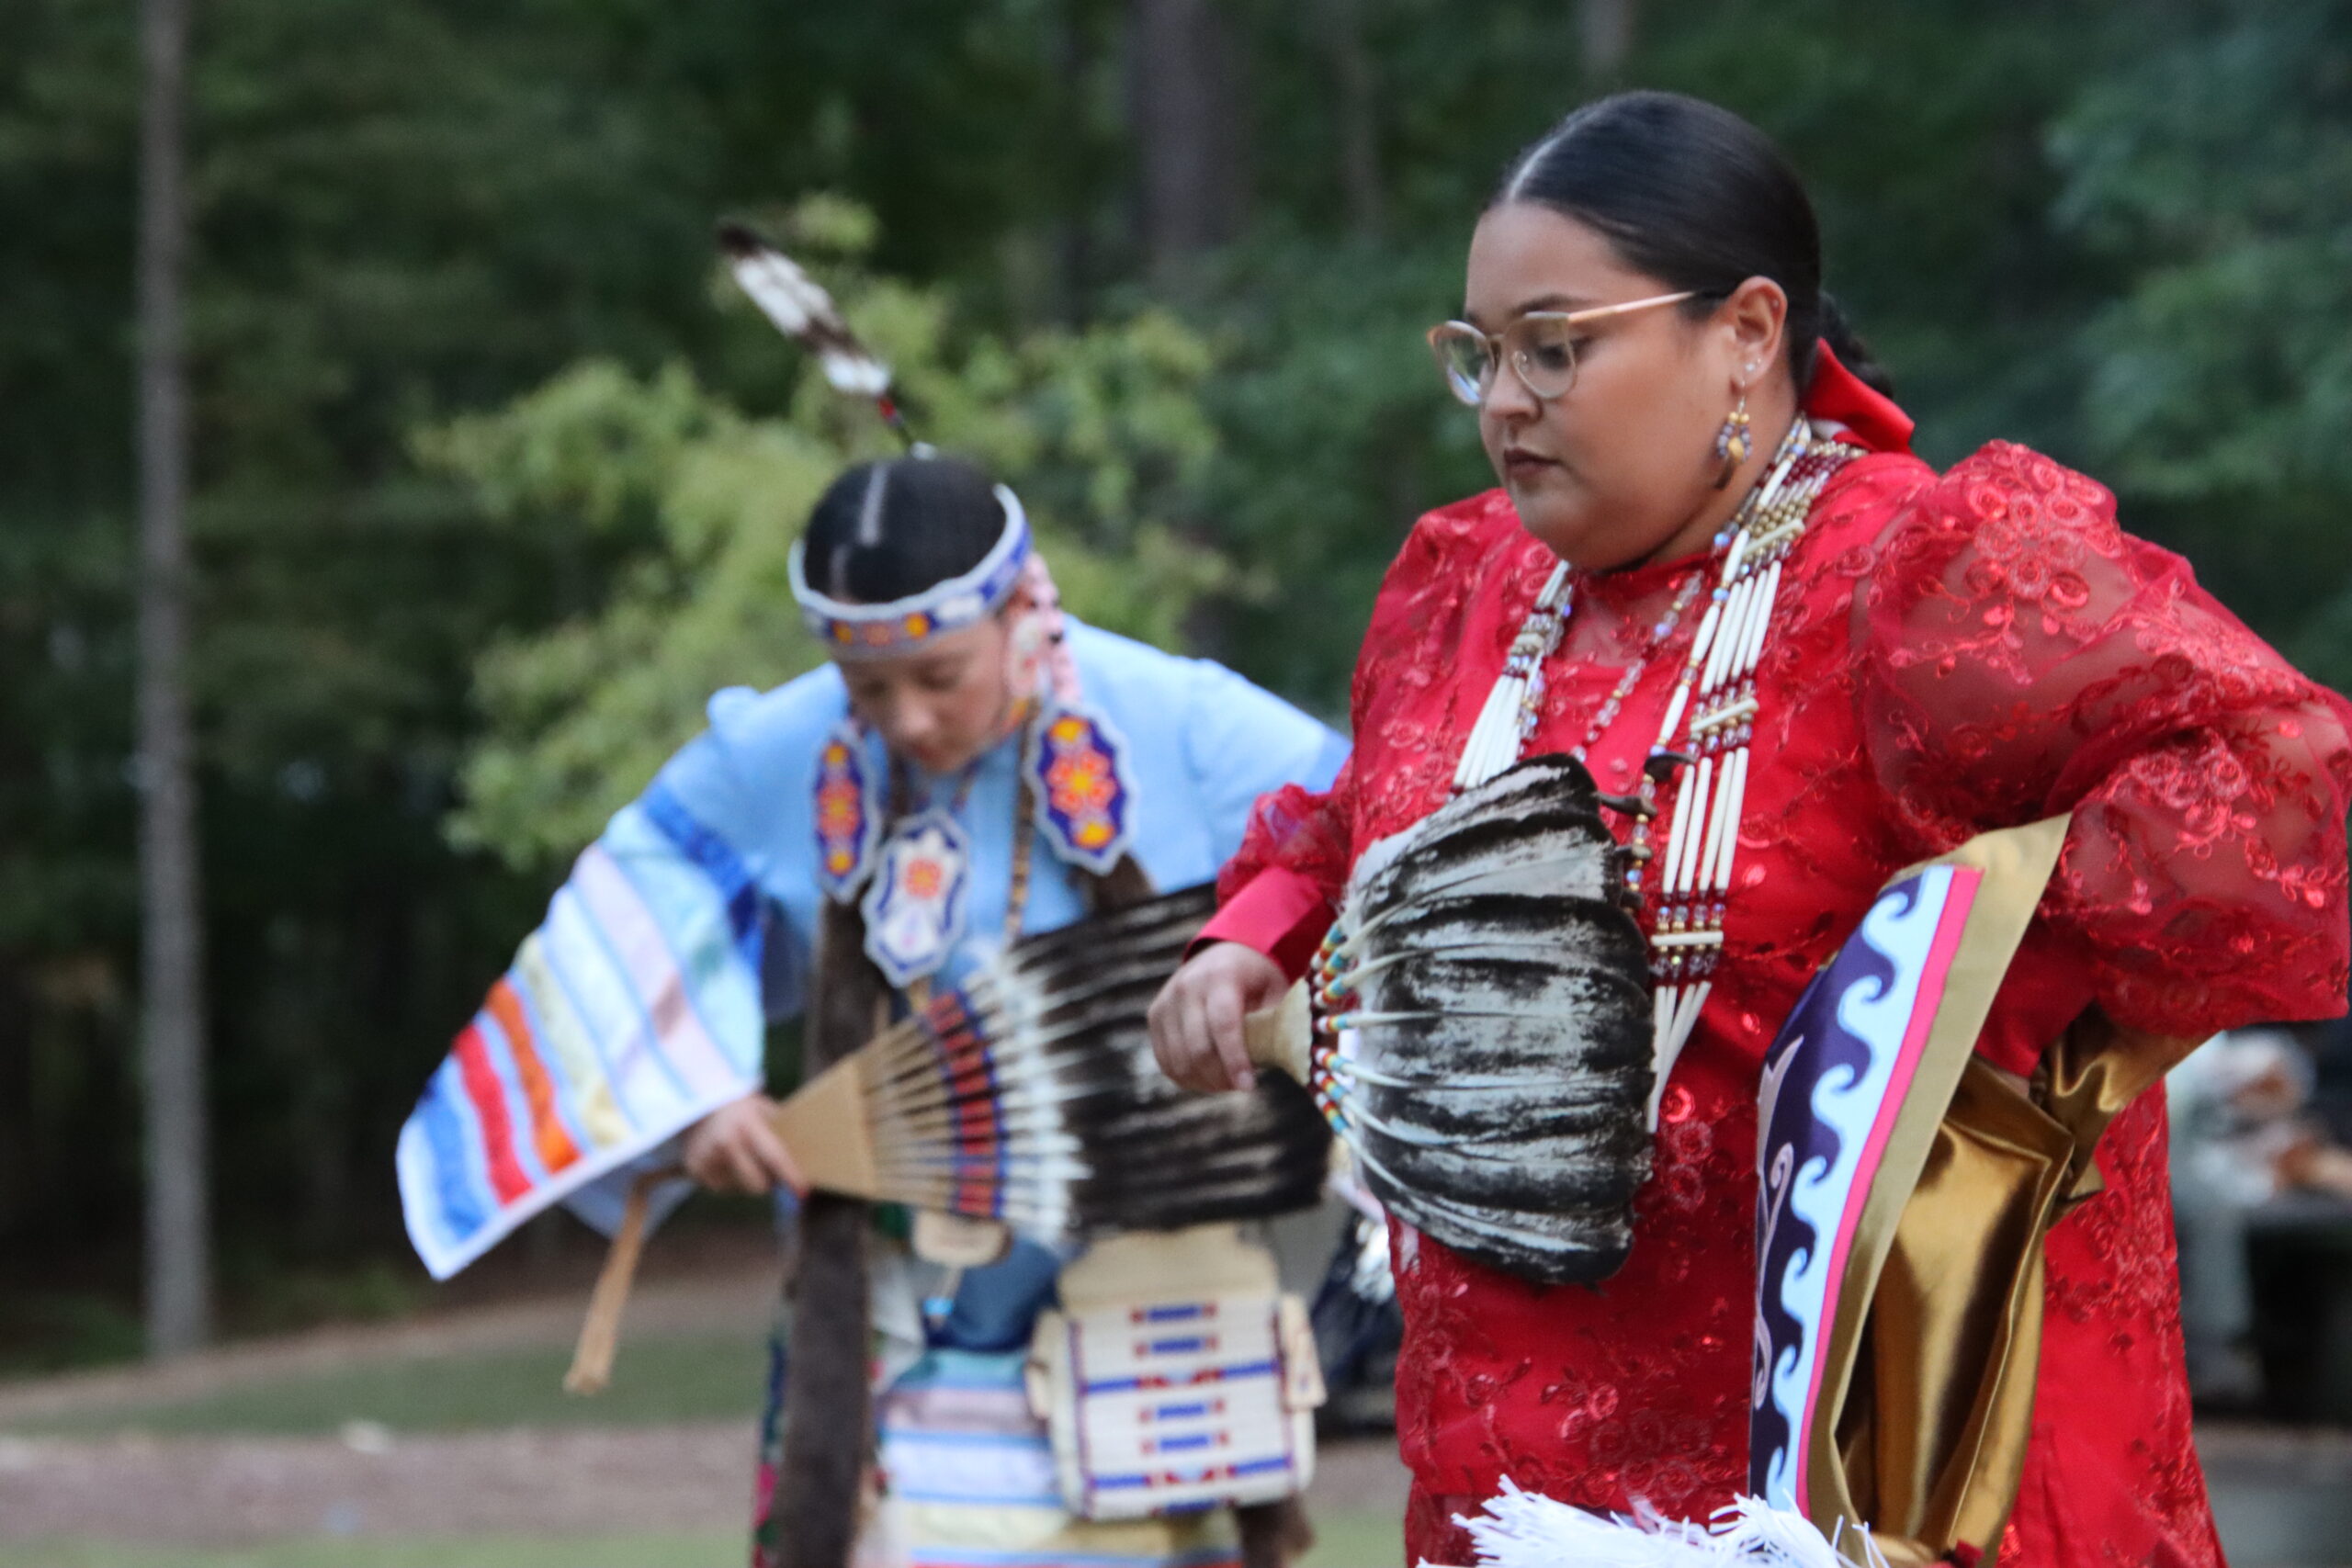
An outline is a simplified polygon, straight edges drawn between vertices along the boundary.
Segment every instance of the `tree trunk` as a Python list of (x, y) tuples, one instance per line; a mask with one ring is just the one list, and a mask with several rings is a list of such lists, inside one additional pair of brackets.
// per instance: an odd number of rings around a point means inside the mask
[(1047, 228), (1050, 320), (1076, 331), (1087, 325), (1094, 262), (1091, 228), (1095, 216), (1083, 172), (1084, 148), (1091, 128), (1087, 110), (1094, 62), (1088, 30), (1075, 0), (1065, 0), (1050, 13), (1047, 39), (1058, 87), (1053, 112), (1055, 129), (1062, 148), (1052, 218)]
[(1141, 162), (1141, 231), (1153, 276), (1163, 286), (1181, 279), (1192, 259), (1230, 239), (1238, 231), (1246, 191), (1235, 62), (1217, 0), (1130, 0), (1130, 119)]
[(1588, 85), (1598, 90), (1616, 85), (1634, 41), (1636, 0), (1580, 0), (1579, 17), (1583, 62)]
[(141, 790), (142, 1040), (146, 1122), (146, 1280), (148, 1340), (152, 1355), (172, 1355), (205, 1343), (211, 1330), (202, 929), (196, 822), (197, 800), (187, 673), (188, 569), (184, 521), (188, 486), (187, 407), (182, 299), (188, 228), (184, 182), (189, 0), (142, 0), (143, 89), (138, 270), (140, 491), (138, 753), (136, 773)]
[(1324, 30), (1334, 76), (1340, 182), (1351, 230), (1361, 235), (1376, 236), (1383, 227), (1385, 205), (1378, 154), (1377, 81), (1374, 58), (1364, 35), (1362, 0), (1323, 0)]

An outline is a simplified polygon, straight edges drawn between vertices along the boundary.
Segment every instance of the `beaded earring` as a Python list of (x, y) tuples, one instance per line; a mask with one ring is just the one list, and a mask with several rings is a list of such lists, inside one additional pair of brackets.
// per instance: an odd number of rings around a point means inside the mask
[(1714, 445), (1714, 454), (1722, 466), (1713, 488), (1722, 490), (1727, 487), (1752, 451), (1751, 421), (1746, 394), (1743, 390), (1736, 405), (1720, 428)]

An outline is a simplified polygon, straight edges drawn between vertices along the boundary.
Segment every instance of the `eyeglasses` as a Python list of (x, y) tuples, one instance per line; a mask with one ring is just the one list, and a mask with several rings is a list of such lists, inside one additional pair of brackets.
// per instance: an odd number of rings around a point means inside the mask
[(1475, 408), (1483, 405), (1499, 364), (1508, 362), (1525, 389), (1539, 400), (1551, 401), (1563, 396), (1572, 388), (1577, 369), (1575, 331), (1587, 323), (1691, 299), (1698, 291), (1684, 291), (1568, 312), (1530, 311), (1512, 321), (1499, 333), (1490, 334), (1467, 322), (1453, 320), (1430, 329), (1427, 338), (1453, 393), (1462, 403)]

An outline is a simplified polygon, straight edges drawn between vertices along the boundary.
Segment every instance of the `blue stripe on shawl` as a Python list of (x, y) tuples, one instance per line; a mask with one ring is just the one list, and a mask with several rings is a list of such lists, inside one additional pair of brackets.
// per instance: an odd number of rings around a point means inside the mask
[(696, 821), (669, 787), (657, 779), (637, 803), (649, 820), (691, 862), (706, 874), (722, 893), (736, 946), (754, 975), (760, 974), (762, 960), (762, 929), (759, 891), (750, 868), (729, 843)]
[(438, 1217), (453, 1243), (459, 1243), (479, 1232), (489, 1217), (482, 1200), (487, 1194), (477, 1180), (469, 1180), (474, 1164), (469, 1151), (469, 1134), (449, 1098), (453, 1090), (463, 1091), (452, 1083), (452, 1066), (447, 1063), (430, 1079), (413, 1114), (432, 1151), (436, 1179)]
[[(755, 1086), (765, 1036), (757, 972), (746, 962), (735, 938), (729, 904), (707, 870), (686, 857), (642, 809), (632, 806), (616, 814), (601, 843), (651, 926), (684, 1000), (733, 1082), (747, 1090)], [(682, 1072), (697, 1070), (682, 1057), (676, 1059)], [(695, 1089), (707, 1089), (697, 1071)]]
[[(584, 894), (568, 879), (551, 902), (549, 918), (543, 928), (551, 966), (598, 1035), (619, 1019), (590, 1010), (593, 1002), (613, 1001), (628, 1021), (620, 1027), (625, 1040), (634, 1038), (671, 1090), (670, 1104), (661, 1108), (631, 1106), (632, 1119), (643, 1122), (649, 1111), (665, 1117), (691, 1101), (690, 1089), (662, 1043), (654, 1019), (628, 966)], [(606, 1071), (618, 1094), (626, 1094), (634, 1081), (606, 1052)], [(601, 997), (592, 998), (585, 986), (601, 976)]]

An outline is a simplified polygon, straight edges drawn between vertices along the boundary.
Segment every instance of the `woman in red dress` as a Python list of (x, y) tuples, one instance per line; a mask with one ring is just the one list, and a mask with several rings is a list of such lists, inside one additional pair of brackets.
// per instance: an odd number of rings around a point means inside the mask
[[(1912, 423), (1884, 393), (1820, 288), (1817, 229), (1802, 185), (1764, 136), (1728, 112), (1674, 96), (1638, 93), (1588, 106), (1516, 161), (1471, 241), (1465, 316), (1432, 333), (1504, 487), (1422, 517), (1385, 580), (1353, 682), (1354, 755), (1330, 793), (1269, 795), (1223, 883), (1227, 905), (1154, 1012), (1162, 1063), (1181, 1082), (1217, 1089), (1249, 1076), (1238, 1024), (1306, 969), (1357, 854), (1442, 804), (1478, 712), (1555, 570), (1566, 561), (1566, 631), (1543, 664), (1526, 752), (1578, 750), (1605, 793), (1634, 793), (1749, 491), (1802, 447), (1819, 483), (1777, 582), (1755, 671), (1752, 738), (1713, 987), (1670, 1071), (1629, 1261), (1600, 1288), (1542, 1287), (1484, 1269), (1400, 1227), (1393, 1257), (1407, 1326), (1397, 1389), (1412, 1559), (1466, 1563), (1471, 1547), (1452, 1521), (1512, 1482), (1569, 1503), (1702, 1518), (1745, 1486), (1754, 1282), (1756, 1103), (1760, 1056), (1809, 977), (1852, 931), (1890, 874), (1985, 830), (2070, 813), (2064, 855), (1976, 1047), (2022, 1090), (2050, 1041), (2093, 1010), (2123, 1029), (2187, 1039), (2252, 1021), (2331, 1017), (2346, 996), (2347, 705), (2300, 675), (2202, 590), (2180, 558), (2120, 531), (2108, 491), (2030, 449), (1996, 442), (1940, 476), (1909, 451)], [(2221, 1562), (2190, 1438), (2159, 1089), (2123, 1110), (2097, 1148), (2106, 1187), (2049, 1234), (2042, 1350), (2017, 1506), (1989, 1557), (2017, 1568)]]

